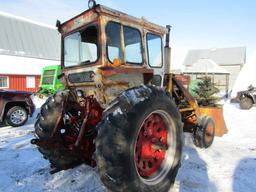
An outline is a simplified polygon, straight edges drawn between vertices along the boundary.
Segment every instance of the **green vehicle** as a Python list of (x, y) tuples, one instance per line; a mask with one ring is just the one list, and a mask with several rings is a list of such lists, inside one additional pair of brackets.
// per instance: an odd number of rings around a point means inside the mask
[(40, 94), (53, 94), (60, 90), (64, 89), (64, 87), (60, 80), (59, 81), (58, 77), (61, 73), (61, 67), (58, 65), (51, 65), (53, 66), (48, 66), (43, 68), (41, 76), (40, 85), (39, 95)]

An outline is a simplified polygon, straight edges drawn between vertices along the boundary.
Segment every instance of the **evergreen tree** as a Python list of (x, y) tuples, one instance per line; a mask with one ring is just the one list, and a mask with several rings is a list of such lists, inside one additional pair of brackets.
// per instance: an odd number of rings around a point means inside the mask
[(219, 99), (219, 97), (213, 96), (220, 91), (219, 90), (219, 89), (215, 87), (213, 83), (211, 82), (211, 78), (207, 76), (203, 77), (202, 81), (199, 82), (197, 87), (193, 90), (195, 93), (196, 94), (195, 97), (200, 107), (201, 106), (216, 106), (216, 104)]

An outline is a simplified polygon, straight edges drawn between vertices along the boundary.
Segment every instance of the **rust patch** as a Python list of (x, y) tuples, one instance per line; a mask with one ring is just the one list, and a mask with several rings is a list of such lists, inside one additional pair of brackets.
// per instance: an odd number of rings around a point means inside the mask
[(91, 11), (87, 11), (68, 21), (63, 24), (62, 24), (61, 28), (61, 32), (64, 33), (68, 33), (85, 25), (95, 20), (96, 20), (98, 15), (95, 12)]

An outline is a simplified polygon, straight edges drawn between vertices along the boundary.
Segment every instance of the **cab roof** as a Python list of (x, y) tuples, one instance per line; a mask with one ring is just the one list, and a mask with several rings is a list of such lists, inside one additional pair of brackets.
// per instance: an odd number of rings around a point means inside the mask
[(91, 14), (89, 13), (97, 12), (98, 14), (107, 16), (119, 19), (121, 21), (125, 21), (139, 25), (144, 28), (147, 29), (152, 30), (158, 33), (165, 34), (169, 31), (164, 27), (153, 23), (148, 21), (144, 18), (138, 18), (127, 14), (122, 12), (105, 6), (99, 4), (94, 7), (95, 8), (89, 9), (76, 16), (65, 22), (61, 25), (61, 27), (67, 25), (68, 25), (73, 21), (82, 17), (86, 15), (91, 16)]

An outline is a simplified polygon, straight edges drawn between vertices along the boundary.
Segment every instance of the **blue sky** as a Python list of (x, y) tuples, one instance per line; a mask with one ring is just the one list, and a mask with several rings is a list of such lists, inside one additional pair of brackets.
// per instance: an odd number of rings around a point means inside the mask
[[(128, 13), (138, 17), (144, 17), (148, 20), (163, 25), (169, 24), (173, 26), (171, 40), (173, 51), (173, 64), (176, 68), (181, 65), (186, 54), (189, 49), (214, 48), (241, 46), (247, 46), (247, 56), (250, 57), (256, 48), (256, 1), (254, 0), (163, 0), (159, 1), (139, 0), (98, 0), (97, 2)], [(63, 21), (87, 9), (87, 0), (0, 0), (0, 11), (22, 16), (33, 20), (55, 25), (56, 19)]]

